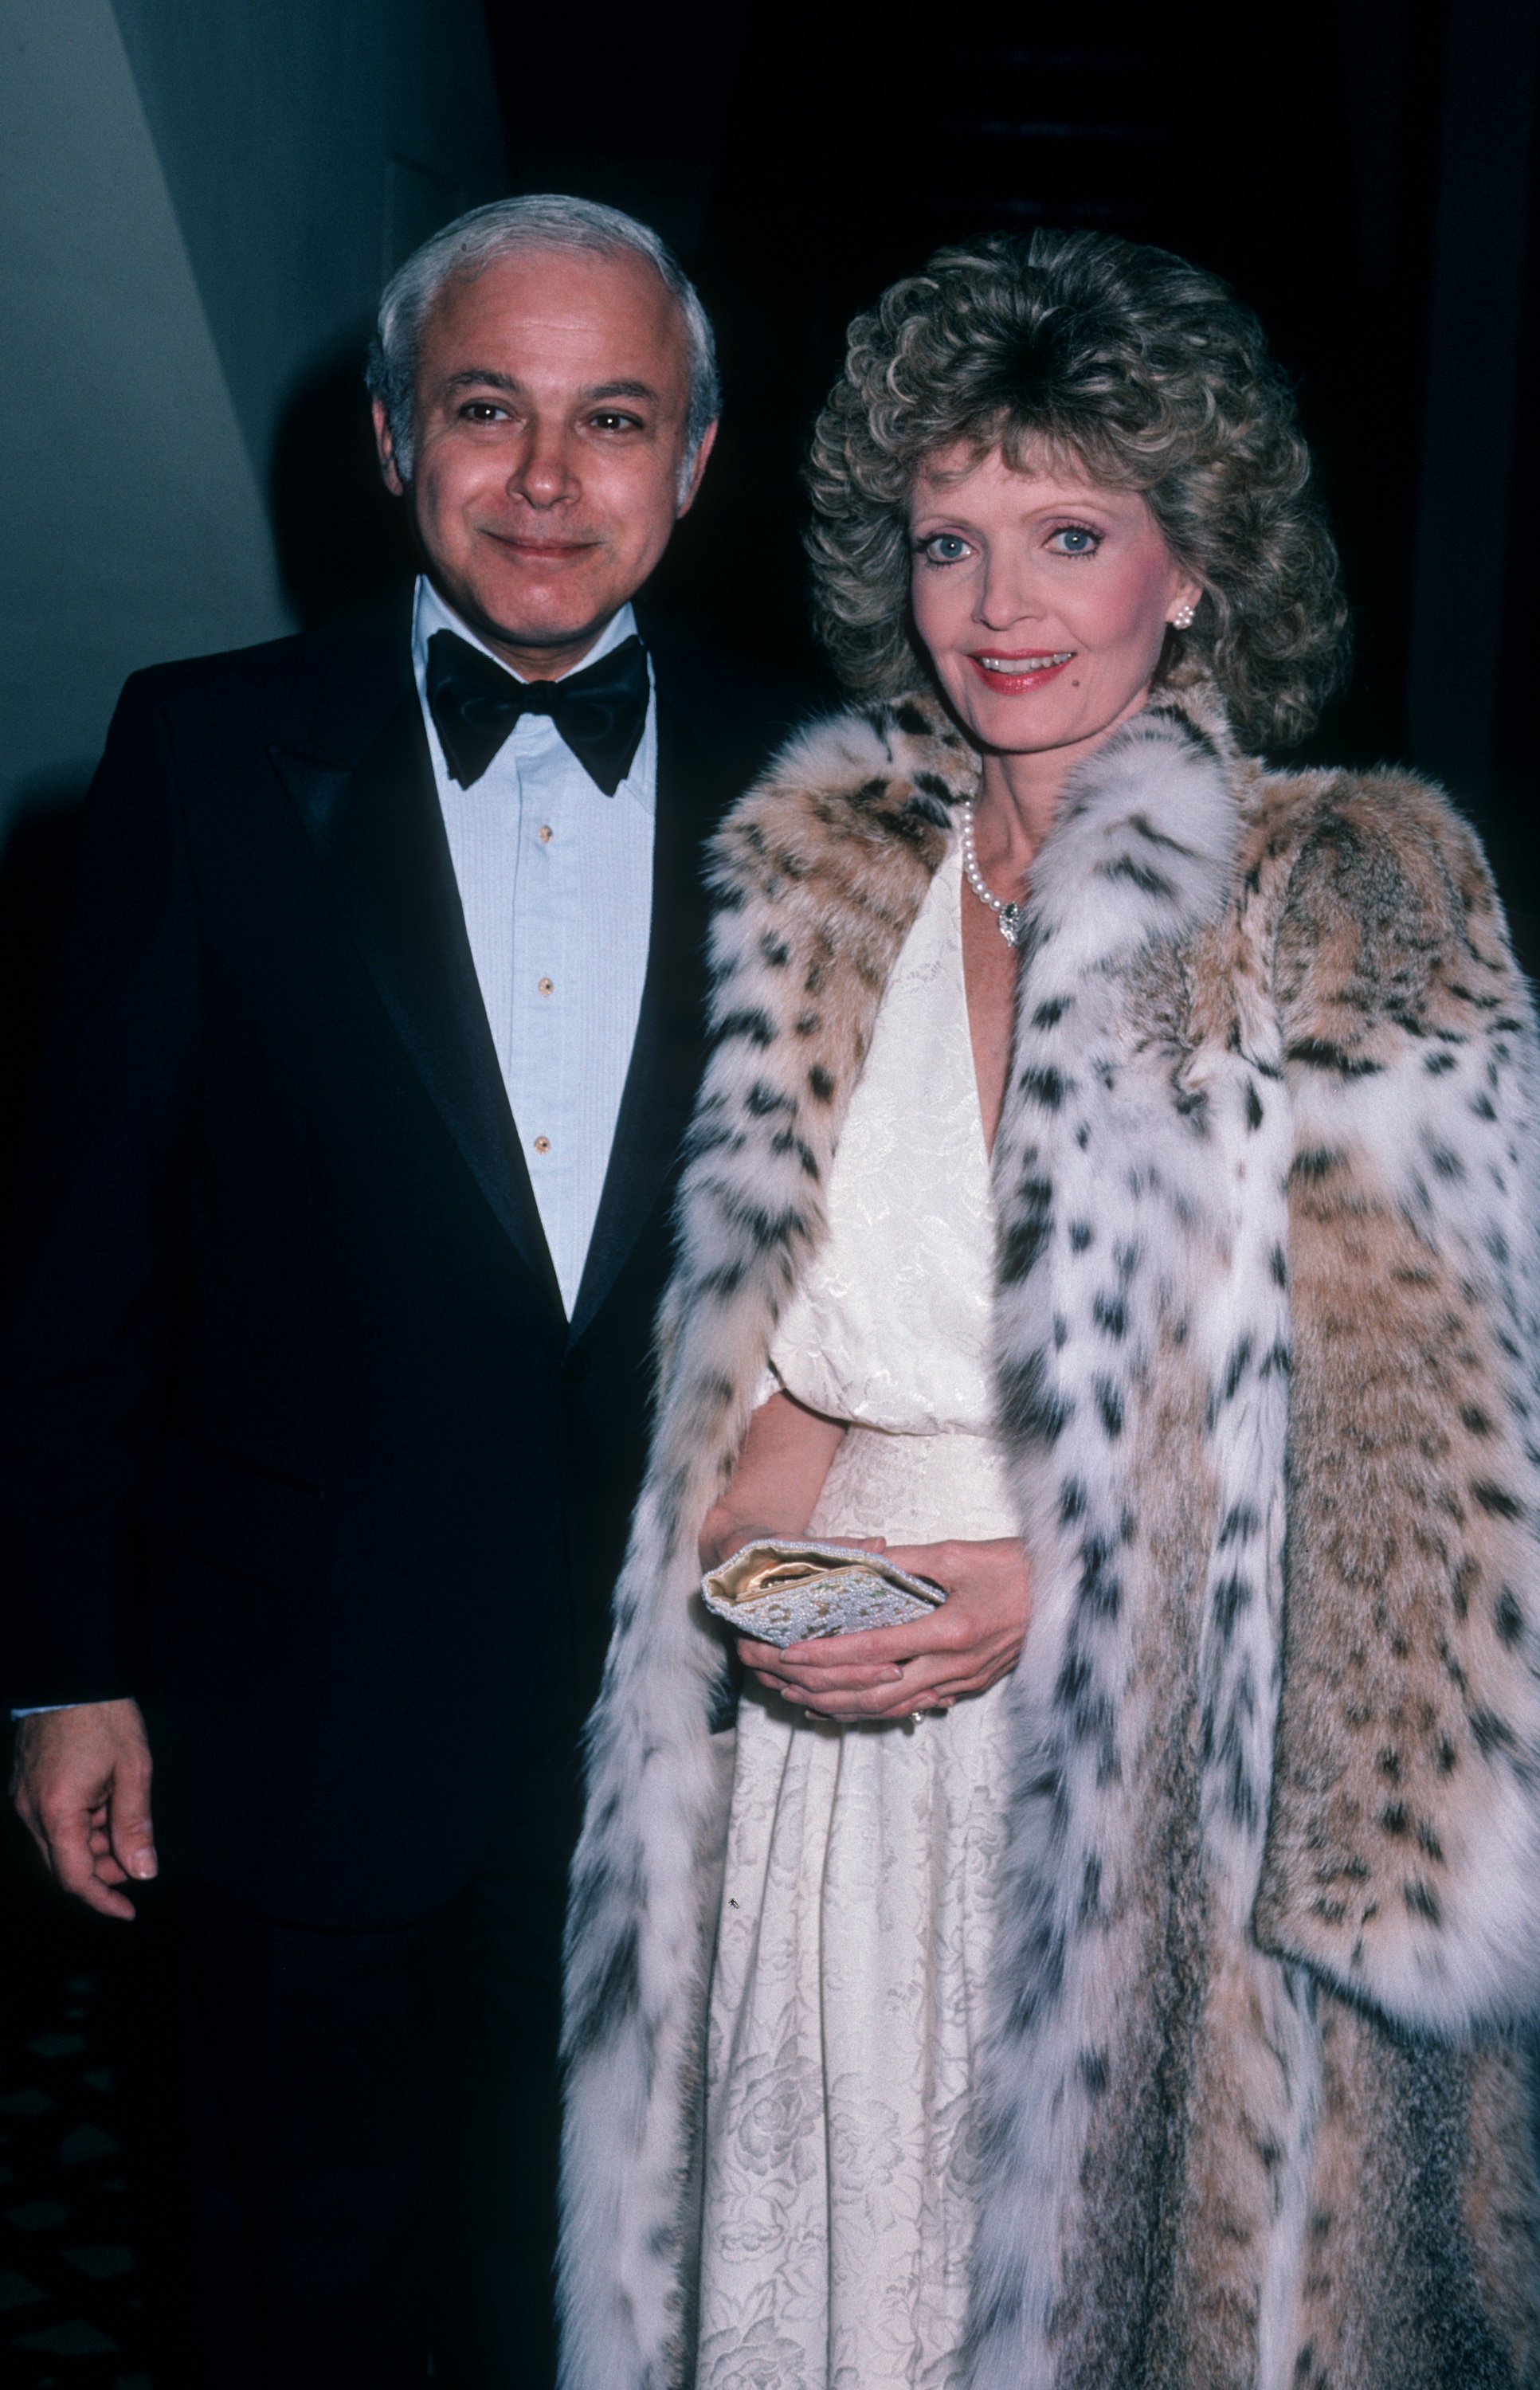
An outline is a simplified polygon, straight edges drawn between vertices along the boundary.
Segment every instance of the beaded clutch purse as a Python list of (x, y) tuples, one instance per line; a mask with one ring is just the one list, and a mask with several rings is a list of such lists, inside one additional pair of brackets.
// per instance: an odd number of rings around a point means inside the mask
[(747, 1546), (701, 1580), (704, 1605), (738, 1633), (784, 1649), (796, 1641), (901, 1624), (940, 1605), (946, 1600), (941, 1587), (899, 1570), (881, 1556), (805, 1539), (774, 1538)]

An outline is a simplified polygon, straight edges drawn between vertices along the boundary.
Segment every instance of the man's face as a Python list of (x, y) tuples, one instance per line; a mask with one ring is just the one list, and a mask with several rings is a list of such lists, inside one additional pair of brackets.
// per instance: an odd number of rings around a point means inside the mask
[(554, 248), (516, 252), (444, 287), (423, 331), (416, 391), (416, 452), (410, 483), (402, 483), (382, 407), (374, 410), (386, 482), (407, 500), (434, 585), (472, 628), (528, 677), (570, 670), (651, 572), (694, 495), (712, 443), (708, 436), (682, 497), (688, 397), (687, 351), (677, 302), (644, 258)]

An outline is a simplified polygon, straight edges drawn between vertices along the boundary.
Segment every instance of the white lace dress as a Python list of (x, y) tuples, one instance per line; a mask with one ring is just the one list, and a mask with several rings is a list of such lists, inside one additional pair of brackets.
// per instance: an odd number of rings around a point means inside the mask
[[(1002, 1688), (912, 1724), (847, 1728), (811, 1719), (750, 1690), (740, 1710), (726, 1868), (710, 2019), (698, 2390), (941, 2390), (954, 2379), (973, 2222), (969, 2091), (998, 1869)], [(829, 1237), (773, 1348), (773, 1379), (815, 1409), (849, 1423), (812, 1524), (828, 1533), (881, 1533), (896, 1543), (1013, 1533), (1002, 1465), (990, 1428), (987, 1352), (994, 1221), (962, 976), (959, 859), (955, 846), (934, 880), (892, 977), (832, 1171)]]

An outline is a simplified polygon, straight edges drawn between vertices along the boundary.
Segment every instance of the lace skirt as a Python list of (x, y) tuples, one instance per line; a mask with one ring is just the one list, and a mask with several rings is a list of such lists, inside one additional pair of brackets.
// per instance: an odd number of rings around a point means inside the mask
[[(964, 2320), (974, 2210), (970, 2089), (994, 1925), (1003, 1793), (1002, 1687), (911, 1724), (845, 1728), (795, 1715), (776, 1698), (746, 1694), (739, 1718), (724, 1893), (710, 2012), (698, 2390), (942, 2390), (953, 2382)], [(883, 1533), (895, 1542), (1013, 1533), (997, 1449), (982, 1435), (893, 1435), (857, 1427), (846, 1433), (812, 1524), (825, 1533)]]

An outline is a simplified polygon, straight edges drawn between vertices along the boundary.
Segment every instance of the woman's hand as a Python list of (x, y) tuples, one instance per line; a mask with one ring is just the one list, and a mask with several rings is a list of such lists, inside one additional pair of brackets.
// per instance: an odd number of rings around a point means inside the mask
[(745, 1665), (766, 1690), (815, 1715), (840, 1720), (900, 1719), (928, 1709), (949, 1708), (958, 1697), (985, 1690), (1016, 1666), (1032, 1610), (1026, 1564), (1020, 1540), (1007, 1537), (980, 1542), (951, 1541), (918, 1547), (889, 1548), (885, 1557), (908, 1574), (935, 1581), (948, 1595), (944, 1606), (901, 1625), (802, 1641), (785, 1650), (743, 1638), (738, 1648)]

